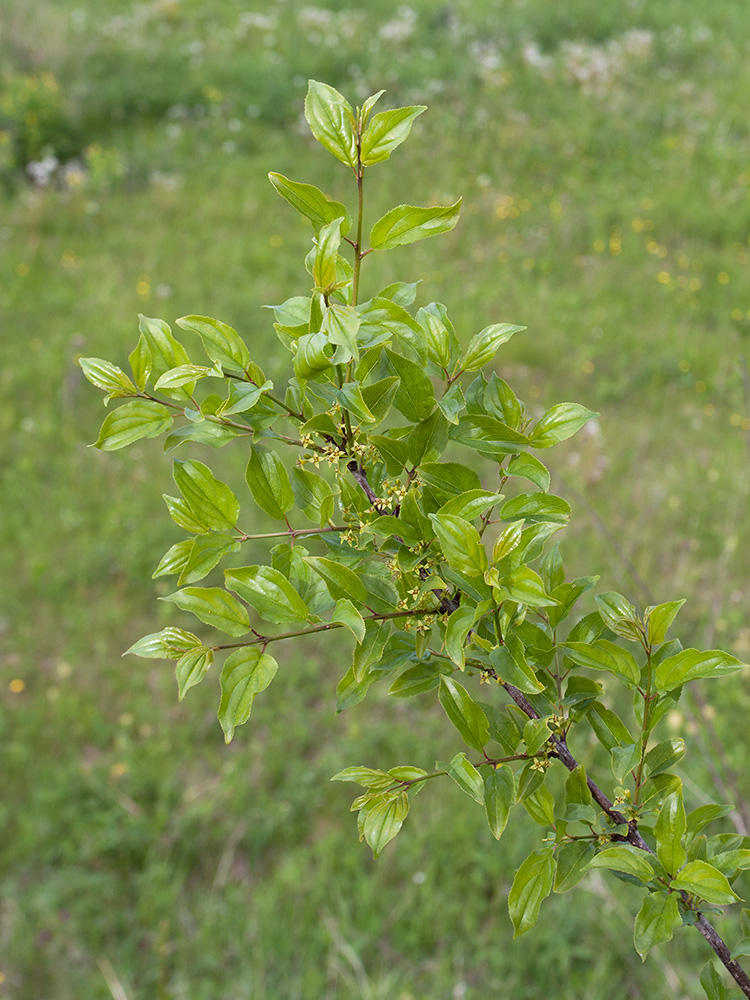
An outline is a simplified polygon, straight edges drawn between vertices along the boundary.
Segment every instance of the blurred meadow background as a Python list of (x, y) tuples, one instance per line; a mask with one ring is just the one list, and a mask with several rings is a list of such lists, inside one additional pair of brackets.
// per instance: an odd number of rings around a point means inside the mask
[[(105, 411), (75, 362), (82, 354), (124, 363), (137, 338), (137, 312), (172, 321), (187, 312), (216, 316), (238, 329), (271, 378), (281, 379), (284, 361), (265, 305), (307, 292), (308, 225), (270, 189), (271, 168), (351, 203), (354, 185), (339, 164), (311, 139), (301, 113), (308, 77), (331, 83), (355, 103), (385, 86), (384, 106), (430, 105), (390, 164), (369, 173), (369, 222), (395, 203), (465, 202), (454, 233), (364, 262), (365, 298), (390, 280), (420, 280), (417, 304), (443, 300), (463, 341), (491, 322), (525, 323), (529, 329), (503, 348), (497, 367), (531, 407), (575, 399), (602, 415), (553, 456), (553, 491), (570, 498), (575, 518), (559, 539), (570, 571), (601, 573), (601, 590), (619, 589), (640, 606), (686, 596), (680, 633), (685, 644), (720, 645), (744, 659), (750, 651), (747, 502), (750, 479), (750, 120), (750, 11), (745, 0), (610, 0), (363, 0), (265, 0), (4, 0), (0, 14), (0, 565), (0, 998), (23, 1000), (486, 1000), (496, 998), (698, 997), (697, 973), (709, 954), (698, 934), (686, 930), (642, 965), (631, 944), (635, 897), (606, 874), (546, 903), (537, 929), (514, 943), (503, 896), (516, 866), (542, 833), (526, 816), (496, 845), (481, 814), (453, 787), (430, 788), (397, 841), (374, 864), (347, 811), (352, 789), (327, 780), (347, 763), (431, 765), (452, 737), (437, 705), (388, 700), (375, 688), (366, 703), (336, 718), (333, 693), (349, 648), (327, 639), (286, 650), (279, 676), (228, 749), (215, 717), (218, 686), (208, 681), (179, 705), (169, 664), (120, 656), (137, 637), (180, 620), (178, 609), (155, 600), (172, 586), (150, 578), (159, 556), (179, 535), (160, 499), (170, 483), (170, 461), (153, 441), (111, 455), (89, 449)], [(750, 680), (715, 681), (706, 702), (687, 699), (668, 724), (694, 738), (682, 772), (692, 806), (711, 788), (750, 807), (746, 726)], [(219, 475), (239, 459), (231, 448), (207, 457)]]

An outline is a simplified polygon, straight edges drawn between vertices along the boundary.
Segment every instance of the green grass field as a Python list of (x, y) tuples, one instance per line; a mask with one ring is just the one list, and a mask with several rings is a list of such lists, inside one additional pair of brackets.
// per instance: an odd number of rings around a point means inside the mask
[[(462, 221), (451, 235), (364, 262), (365, 291), (397, 279), (421, 281), (418, 302), (444, 301), (463, 340), (493, 321), (528, 325), (503, 351), (501, 371), (533, 406), (570, 398), (602, 413), (594, 428), (558, 450), (551, 489), (571, 498), (575, 519), (560, 541), (568, 564), (642, 605), (685, 597), (682, 640), (747, 656), (750, 651), (747, 508), (750, 491), (750, 118), (750, 13), (745, 2), (548, 0), (352, 5), (222, 0), (5, 1), (0, 28), (0, 440), (0, 997), (16, 1000), (459, 1000), (702, 996), (696, 974), (708, 956), (699, 935), (687, 930), (642, 966), (631, 944), (635, 898), (605, 875), (547, 903), (535, 932), (514, 942), (502, 894), (539, 830), (529, 819), (497, 844), (457, 790), (441, 787), (421, 797), (415, 818), (375, 864), (357, 837), (347, 789), (327, 779), (351, 763), (430, 765), (444, 751), (449, 729), (436, 711), (379, 697), (335, 718), (333, 693), (347, 653), (326, 639), (288, 652), (277, 680), (228, 749), (216, 720), (217, 688), (205, 683), (179, 705), (168, 665), (119, 656), (137, 637), (177, 620), (177, 609), (154, 600), (171, 586), (150, 579), (159, 555), (177, 538), (160, 497), (170, 484), (170, 462), (152, 441), (112, 455), (90, 449), (104, 410), (75, 362), (81, 354), (123, 363), (137, 338), (137, 312), (172, 320), (188, 312), (217, 316), (239, 330), (272, 379), (284, 369), (266, 305), (307, 290), (308, 227), (272, 191), (265, 174), (274, 169), (352, 202), (345, 175), (299, 125), (308, 76), (332, 83), (356, 102), (384, 86), (388, 103), (430, 105), (388, 172), (368, 190), (370, 222), (396, 201), (421, 204), (464, 196)], [(730, 678), (707, 691), (711, 705), (685, 704), (682, 723), (697, 741), (683, 772), (694, 805), (719, 777), (721, 795), (750, 796), (746, 765), (749, 680)], [(232, 449), (208, 457), (218, 473), (232, 468)], [(718, 758), (708, 724), (727, 748)]]

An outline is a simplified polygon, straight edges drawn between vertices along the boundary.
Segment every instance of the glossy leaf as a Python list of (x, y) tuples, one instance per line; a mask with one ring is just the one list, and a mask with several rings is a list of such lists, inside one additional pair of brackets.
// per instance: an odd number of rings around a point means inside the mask
[(506, 502), (501, 509), (500, 515), (501, 519), (506, 521), (517, 520), (522, 518), (531, 523), (540, 521), (561, 524), (567, 523), (570, 517), (571, 511), (569, 504), (562, 498), (550, 494), (526, 493), (517, 496)]
[(445, 557), (449, 564), (458, 571), (471, 576), (480, 576), (488, 567), (487, 555), (476, 528), (463, 518), (454, 515), (438, 514), (431, 514), (430, 517)]
[(161, 599), (177, 605), (180, 609), (191, 613), (210, 626), (217, 628), (231, 636), (239, 636), (247, 633), (250, 629), (249, 618), (246, 608), (230, 594), (220, 588), (207, 588), (187, 587)]
[(399, 377), (400, 382), (395, 395), (395, 405), (408, 420), (417, 423), (427, 418), (433, 411), (435, 404), (434, 390), (431, 381), (419, 365), (387, 349), (386, 355), (393, 373)]
[(245, 371), (250, 363), (250, 356), (246, 344), (233, 328), (218, 320), (206, 316), (188, 315), (175, 321), (182, 329), (196, 333), (200, 336), (206, 354), (213, 361), (232, 371)]
[(694, 649), (686, 649), (660, 663), (655, 673), (655, 684), (658, 691), (669, 691), (687, 682), (700, 678), (714, 678), (732, 674), (748, 666), (733, 656), (720, 650), (713, 650), (704, 652)]
[(235, 528), (239, 512), (239, 502), (230, 488), (224, 483), (216, 478), (208, 467), (202, 463), (194, 460), (173, 462), (173, 477), (190, 510), (199, 521), (211, 529), (222, 531)]
[(628, 651), (605, 639), (599, 639), (592, 643), (570, 642), (562, 644), (567, 655), (577, 664), (592, 669), (607, 671), (620, 678), (630, 687), (636, 686), (640, 678), (640, 670), (632, 654)]
[(612, 631), (621, 636), (632, 641), (640, 641), (641, 637), (640, 625), (634, 608), (622, 595), (616, 592), (607, 592), (596, 595), (595, 599), (599, 613), (606, 626)]
[(175, 659), (181, 657), (185, 652), (201, 645), (200, 639), (191, 633), (179, 628), (167, 627), (159, 632), (147, 635), (142, 638), (128, 648), (122, 655), (124, 656), (130, 654), (145, 658)]
[(324, 580), (333, 600), (351, 599), (358, 604), (364, 604), (367, 597), (366, 589), (359, 576), (352, 570), (342, 564), (323, 557), (305, 557), (305, 562)]
[(387, 844), (398, 834), (409, 811), (409, 801), (405, 792), (401, 792), (394, 795), (390, 795), (375, 802), (367, 811), (364, 826), (364, 837), (373, 852), (373, 856), (377, 858)]
[(712, 865), (705, 861), (695, 860), (686, 863), (671, 883), (672, 888), (686, 891), (695, 894), (707, 902), (719, 905), (732, 903), (740, 898), (732, 889), (725, 875)]
[(383, 162), (389, 158), (392, 151), (405, 141), (409, 134), (415, 118), (427, 110), (426, 106), (410, 106), (378, 113), (372, 117), (362, 136), (361, 145), (361, 161), (364, 166), (368, 166)]
[(527, 857), (517, 870), (508, 897), (509, 914), (514, 928), (514, 938), (529, 930), (536, 924), (542, 903), (552, 890), (555, 867), (552, 847), (536, 851)]
[(675, 895), (664, 892), (656, 892), (646, 896), (636, 918), (634, 932), (634, 942), (636, 950), (644, 962), (648, 953), (653, 947), (671, 940), (674, 930), (681, 926), (682, 920)]
[(567, 402), (554, 405), (541, 417), (529, 434), (532, 445), (537, 448), (547, 448), (571, 437), (589, 420), (599, 415), (579, 404)]
[(320, 189), (311, 184), (293, 181), (281, 174), (269, 171), (268, 177), (276, 191), (301, 214), (311, 221), (317, 235), (321, 227), (339, 218), (343, 218), (341, 229), (342, 236), (348, 232), (352, 223), (351, 217), (343, 204), (328, 198)]
[(447, 232), (454, 228), (458, 220), (461, 203), (461, 198), (452, 205), (426, 208), (405, 205), (401, 205), (391, 210), (375, 223), (370, 234), (371, 248), (383, 250), (413, 243), (422, 239)]
[(464, 687), (450, 677), (443, 676), (440, 681), (439, 692), (439, 700), (449, 719), (467, 744), (480, 752), (489, 740), (489, 731), (486, 716), (482, 710), (471, 697)]
[(357, 165), (357, 152), (354, 131), (355, 116), (350, 104), (337, 90), (326, 84), (310, 80), (304, 108), (305, 117), (313, 135), (322, 145), (338, 159), (354, 169)]
[(256, 646), (236, 650), (227, 657), (221, 673), (221, 699), (218, 711), (218, 718), (224, 732), (226, 744), (232, 741), (236, 727), (246, 722), (250, 715), (255, 696), (267, 688), (273, 679), (278, 668), (277, 661), (270, 655), (260, 651)]
[(245, 478), (253, 498), (260, 508), (272, 518), (284, 520), (286, 513), (294, 506), (295, 498), (284, 464), (276, 452), (261, 446), (253, 445), (246, 469)]
[(508, 341), (517, 332), (525, 331), (526, 327), (503, 323), (489, 326), (473, 337), (468, 346), (462, 362), (462, 370), (469, 372), (479, 370), (493, 359), (499, 347)]
[[(725, 986), (720, 974), (715, 968), (710, 959), (704, 966), (700, 974), (700, 983), (705, 993), (708, 1000), (726, 1000), (728, 994)], [(732, 948), (732, 959), (738, 958), (738, 949)], [(739, 954), (744, 954), (744, 952), (739, 952)]]
[(226, 554), (239, 551), (241, 545), (232, 536), (215, 532), (209, 532), (198, 536), (190, 545), (190, 550), (180, 570), (179, 585), (192, 584), (204, 578), (221, 560)]
[(484, 798), (485, 812), (490, 830), (495, 839), (499, 840), (507, 824), (510, 812), (515, 802), (515, 777), (513, 771), (506, 765), (484, 768)]
[(590, 868), (602, 868), (627, 873), (646, 883), (655, 877), (655, 872), (646, 855), (643, 851), (628, 844), (618, 844), (603, 848), (590, 862)]
[(453, 757), (449, 764), (444, 765), (446, 771), (461, 789), (478, 803), (483, 805), (484, 799), (484, 787), (482, 777), (478, 771), (467, 758), (465, 753), (461, 752)]
[(151, 372), (152, 365), (151, 356), (147, 340), (143, 333), (141, 333), (136, 347), (129, 356), (128, 360), (130, 364), (136, 386), (140, 391), (144, 390), (148, 382)]
[(668, 631), (680, 609), (685, 604), (685, 599), (670, 602), (646, 608), (644, 615), (644, 619), (647, 625), (647, 640), (653, 645), (658, 645), (664, 642)]
[(152, 401), (139, 399), (123, 404), (107, 415), (101, 427), (97, 441), (92, 446), (104, 451), (114, 451), (127, 446), (139, 440), (155, 437), (169, 429), (173, 422), (172, 411), (162, 404)]
[(522, 453), (512, 457), (507, 467), (507, 474), (527, 479), (545, 493), (549, 488), (551, 480), (549, 471), (536, 456), (526, 453)]
[(246, 566), (224, 571), (226, 586), (255, 608), (262, 619), (275, 624), (298, 623), (305, 621), (309, 615), (308, 607), (288, 580), (276, 569), (266, 566)]
[(657, 857), (667, 871), (672, 874), (676, 873), (685, 863), (686, 855), (682, 840), (686, 830), (686, 817), (681, 792), (673, 792), (665, 798), (660, 810), (654, 829)]
[(363, 643), (365, 636), (365, 623), (360, 614), (350, 600), (346, 599), (340, 599), (336, 603), (331, 619), (332, 622), (344, 625), (355, 637), (358, 643)]
[[(157, 381), (166, 372), (183, 365), (190, 364), (190, 360), (184, 348), (174, 337), (168, 324), (157, 318), (152, 318), (139, 314), (139, 328), (148, 349), (151, 366), (150, 376), (153, 381)], [(189, 401), (193, 388), (192, 383), (167, 392), (174, 398)]]
[(102, 359), (92, 357), (90, 358), (79, 358), (78, 362), (86, 378), (95, 386), (104, 390), (111, 396), (120, 396), (135, 395), (138, 389), (127, 375), (118, 367)]
[(567, 892), (580, 882), (588, 870), (590, 860), (594, 857), (595, 849), (591, 843), (584, 841), (571, 841), (560, 846), (557, 853), (557, 862), (554, 885), (554, 891), (560, 893)]
[(182, 702), (187, 691), (202, 681), (213, 663), (214, 657), (213, 649), (203, 646), (188, 651), (178, 660), (175, 666), (175, 673), (178, 686), (178, 700)]

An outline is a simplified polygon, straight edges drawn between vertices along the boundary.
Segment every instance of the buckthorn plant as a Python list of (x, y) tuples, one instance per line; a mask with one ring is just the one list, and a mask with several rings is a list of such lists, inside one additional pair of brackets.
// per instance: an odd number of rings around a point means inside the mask
[[(314, 136), (354, 178), (353, 210), (309, 184), (271, 172), (271, 185), (312, 227), (312, 246), (304, 261), (313, 288), (272, 307), (278, 337), (290, 358), (286, 385), (269, 380), (239, 333), (219, 320), (193, 314), (176, 320), (188, 348), (162, 319), (140, 317), (140, 338), (129, 359), (131, 373), (97, 357), (80, 360), (87, 378), (120, 405), (107, 414), (95, 446), (108, 452), (164, 434), (166, 452), (192, 444), (236, 447), (248, 490), (240, 497), (201, 461), (182, 457), (173, 463), (174, 490), (164, 498), (170, 516), (186, 534), (160, 558), (154, 577), (177, 577), (175, 593), (163, 598), (196, 618), (195, 632), (172, 626), (138, 640), (127, 653), (174, 661), (179, 696), (219, 672), (218, 719), (228, 743), (250, 716), (254, 701), (273, 680), (284, 651), (295, 639), (339, 630), (350, 637), (352, 658), (336, 689), (337, 711), (353, 709), (378, 682), (395, 698), (437, 699), (446, 717), (445, 760), (378, 769), (376, 760), (345, 767), (331, 779), (354, 784), (358, 832), (377, 856), (399, 832), (425, 786), (452, 780), (466, 795), (467, 808), (484, 810), (492, 836), (499, 840), (521, 806), (540, 826), (540, 838), (515, 873), (507, 902), (516, 937), (534, 927), (546, 896), (570, 891), (594, 868), (642, 888), (644, 901), (634, 920), (634, 944), (642, 958), (684, 926), (700, 932), (744, 995), (750, 998), (750, 979), (736, 959), (750, 954), (750, 910), (741, 910), (739, 940), (730, 948), (707, 918), (740, 900), (732, 884), (750, 864), (750, 837), (704, 831), (733, 807), (710, 802), (686, 812), (682, 780), (673, 770), (686, 752), (682, 737), (661, 737), (658, 725), (678, 703), (684, 685), (737, 672), (746, 665), (724, 651), (684, 648), (673, 632), (681, 598), (639, 610), (618, 592), (597, 592), (588, 614), (579, 612), (579, 600), (598, 586), (595, 575), (568, 580), (555, 537), (572, 513), (565, 499), (549, 492), (552, 477), (538, 455), (574, 436), (595, 414), (576, 402), (561, 402), (534, 416), (493, 368), (498, 350), (524, 327), (505, 322), (488, 325), (462, 346), (444, 305), (435, 301), (414, 311), (416, 283), (397, 281), (365, 299), (360, 290), (365, 258), (452, 230), (461, 205), (395, 206), (363, 233), (365, 173), (389, 160), (425, 107), (375, 111), (382, 91), (355, 109), (333, 87), (310, 81), (304, 113)], [(592, 732), (611, 764), (598, 785), (586, 771)], [(710, 1000), (726, 997), (725, 979), (709, 960), (699, 978)], [(250, 541), (265, 560), (246, 566), (241, 550)], [(274, 531), (254, 531), (258, 509), (277, 526)]]

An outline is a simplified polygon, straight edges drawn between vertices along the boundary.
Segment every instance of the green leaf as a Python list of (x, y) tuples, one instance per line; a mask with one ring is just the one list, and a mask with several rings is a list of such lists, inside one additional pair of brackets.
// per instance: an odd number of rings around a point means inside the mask
[(423, 461), (433, 462), (440, 458), (448, 444), (448, 424), (446, 418), (439, 409), (435, 409), (431, 416), (416, 425), (409, 437), (409, 460), (414, 467), (418, 467)]
[(104, 390), (111, 396), (121, 396), (136, 395), (138, 390), (129, 377), (118, 367), (105, 360), (93, 358), (79, 358), (78, 362), (85, 376), (93, 385)]
[(687, 817), (687, 837), (689, 841), (694, 837), (706, 826), (712, 822), (725, 816), (732, 812), (734, 807), (729, 804), (718, 804), (711, 803), (698, 807), (690, 812)]
[(493, 563), (498, 563), (513, 551), (520, 543), (525, 524), (525, 521), (521, 520), (517, 522), (512, 523), (503, 531), (498, 536), (494, 544), (492, 559)]
[(515, 802), (515, 777), (513, 771), (506, 765), (484, 769), (484, 801), (486, 816), (490, 830), (495, 839), (499, 840), (506, 826), (510, 812)]
[(547, 448), (571, 437), (590, 419), (599, 415), (576, 403), (565, 402), (553, 406), (541, 417), (529, 434), (532, 445), (537, 448)]
[(419, 470), (419, 477), (424, 485), (423, 492), (423, 500), (428, 510), (435, 511), (451, 498), (473, 489), (481, 489), (482, 485), (476, 471), (458, 463), (450, 462), (441, 463), (424, 463)]
[(373, 856), (377, 858), (384, 848), (399, 832), (408, 813), (409, 807), (409, 802), (406, 791), (380, 799), (368, 808), (364, 824), (364, 837), (373, 852)]
[(480, 752), (489, 740), (489, 732), (487, 719), (483, 711), (473, 700), (466, 690), (452, 678), (443, 676), (440, 681), (439, 692), (439, 700), (449, 719), (467, 744)]
[[(676, 877), (671, 881), (671, 888), (693, 893), (708, 902), (719, 905), (732, 903), (741, 898), (732, 889), (725, 875), (712, 865), (701, 859), (687, 862)], [(669, 871), (675, 871), (665, 865)]]
[(459, 421), (459, 416), (465, 405), (465, 399), (459, 382), (454, 382), (441, 398), (437, 400), (438, 407), (449, 422), (454, 425), (458, 425)]
[(337, 219), (322, 227), (316, 240), (317, 246), (313, 271), (313, 276), (317, 289), (327, 289), (334, 285), (337, 279), (337, 259), (341, 236), (340, 230), (343, 219)]
[(535, 754), (546, 744), (550, 737), (549, 720), (544, 718), (538, 718), (536, 719), (530, 719), (524, 724), (523, 733), (523, 739), (529, 754)]
[(337, 601), (332, 616), (331, 621), (335, 623), (340, 623), (350, 630), (359, 644), (365, 640), (365, 623), (361, 615), (350, 600), (344, 598)]
[(391, 686), (388, 692), (390, 696), (404, 698), (416, 696), (435, 689), (438, 685), (441, 674), (450, 672), (450, 668), (447, 664), (439, 662), (433, 663), (418, 663), (404, 671)]
[(501, 520), (511, 521), (523, 518), (529, 523), (546, 522), (565, 524), (569, 520), (571, 512), (569, 504), (562, 498), (549, 494), (525, 493), (508, 500), (503, 506), (500, 513)]
[(640, 670), (632, 654), (628, 651), (605, 639), (599, 639), (592, 643), (576, 642), (568, 642), (561, 644), (569, 658), (579, 665), (587, 668), (606, 671), (620, 678), (628, 687), (633, 688), (638, 684), (640, 677)]
[(342, 162), (355, 169), (357, 165), (357, 150), (354, 132), (355, 118), (352, 107), (340, 93), (331, 86), (310, 79), (304, 109), (305, 117), (313, 135), (326, 149)]
[(651, 948), (671, 940), (674, 930), (683, 925), (675, 895), (664, 892), (656, 892), (646, 896), (636, 918), (634, 932), (634, 942), (636, 950), (644, 961)]
[[(706, 994), (707, 1000), (726, 1000), (727, 994), (726, 988), (719, 973), (718, 973), (710, 959), (703, 968), (700, 974), (700, 982)], [(732, 949), (732, 958), (738, 957), (737, 949)]]
[(356, 681), (362, 681), (368, 672), (371, 666), (379, 661), (390, 633), (390, 624), (386, 621), (375, 621), (369, 618), (365, 624), (365, 634), (362, 640), (358, 642), (354, 649), (352, 667)]
[(250, 629), (248, 613), (244, 606), (222, 588), (207, 588), (187, 587), (160, 599), (174, 604), (183, 610), (192, 613), (202, 621), (232, 636), (239, 636), (247, 633)]
[[(359, 347), (357, 341), (357, 334), (361, 324), (361, 319), (356, 310), (352, 306), (332, 304), (326, 311), (321, 328), (321, 332), (326, 335), (329, 343), (337, 348), (331, 358), (331, 363), (336, 364), (346, 363), (353, 359), (356, 363), (359, 359)], [(351, 383), (345, 383), (342, 389), (346, 389)], [(373, 423), (371, 415), (368, 420)]]
[(172, 412), (162, 404), (146, 400), (135, 400), (119, 407), (107, 415), (101, 427), (98, 439), (92, 446), (105, 451), (114, 451), (129, 445), (140, 439), (155, 437), (169, 429), (173, 422)]
[[(168, 371), (191, 362), (184, 348), (173, 336), (167, 323), (157, 318), (150, 318), (139, 313), (139, 326), (149, 352), (151, 363), (150, 377), (155, 381)], [(170, 396), (184, 400), (189, 400), (193, 390), (193, 384), (168, 391)]]
[(506, 682), (512, 684), (524, 693), (538, 693), (544, 689), (544, 684), (540, 682), (531, 666), (527, 663), (523, 654), (523, 648), (520, 642), (513, 643), (506, 635), (506, 645), (494, 648), (490, 654), (490, 661), (499, 678)]
[(648, 776), (653, 776), (668, 770), (685, 755), (685, 744), (682, 738), (672, 738), (661, 742), (655, 746), (646, 754), (645, 761)]
[(233, 328), (218, 320), (206, 316), (189, 315), (176, 320), (177, 325), (185, 330), (199, 335), (206, 353), (211, 360), (232, 371), (245, 371), (251, 362), (247, 346)]
[(450, 433), (453, 438), (465, 445), (493, 457), (511, 455), (524, 450), (529, 444), (529, 438), (493, 416), (469, 414), (461, 417), (455, 430)]
[(152, 364), (150, 350), (145, 336), (141, 333), (136, 347), (129, 356), (129, 361), (135, 382), (138, 388), (141, 393), (145, 388), (150, 376)]
[(122, 655), (124, 656), (130, 654), (145, 658), (175, 659), (180, 657), (186, 652), (200, 646), (201, 642), (198, 637), (182, 629), (171, 627), (167, 627), (159, 632), (147, 635), (142, 638), (128, 648)]
[[(510, 574), (492, 580), (493, 594), (500, 600), (509, 600), (534, 607), (554, 606), (558, 602), (546, 593), (543, 582), (537, 573), (527, 566), (522, 566)], [(492, 569), (486, 577), (489, 582), (490, 574), (496, 574), (496, 570)]]
[(187, 691), (202, 681), (213, 663), (214, 657), (214, 651), (210, 648), (201, 646), (185, 653), (177, 662), (175, 666), (175, 673), (178, 685), (178, 700), (182, 702)]
[(596, 595), (595, 599), (599, 613), (607, 628), (619, 635), (632, 641), (641, 641), (641, 635), (640, 624), (634, 608), (623, 596), (616, 592), (608, 592)]
[(279, 456), (274, 451), (253, 444), (245, 475), (246, 481), (254, 500), (261, 509), (272, 518), (285, 520), (285, 514), (294, 506), (295, 498), (286, 470)]
[(232, 741), (236, 727), (246, 722), (250, 715), (255, 696), (267, 688), (273, 679), (278, 668), (277, 660), (254, 646), (236, 650), (227, 657), (223, 667), (220, 680), (221, 688), (221, 699), (218, 711), (218, 718), (224, 732), (226, 744)]
[(152, 580), (162, 576), (174, 575), (181, 573), (189, 558), (194, 544), (194, 539), (190, 538), (176, 543), (164, 554), (152, 576)]
[(527, 857), (517, 870), (508, 897), (509, 914), (514, 927), (514, 938), (519, 936), (532, 928), (537, 922), (542, 902), (551, 893), (555, 869), (552, 847), (536, 851)]
[(465, 662), (464, 648), (468, 634), (481, 613), (480, 608), (469, 605), (462, 605), (452, 613), (448, 619), (445, 634), (445, 649), (450, 659), (463, 670)]
[(742, 669), (748, 665), (720, 649), (703, 652), (694, 649), (686, 649), (660, 663), (655, 673), (655, 684), (658, 691), (669, 691), (690, 681), (700, 678), (714, 678), (732, 674)]
[(311, 221), (317, 235), (321, 227), (339, 218), (344, 218), (341, 228), (342, 237), (348, 232), (352, 224), (351, 217), (342, 203), (330, 199), (319, 189), (311, 184), (295, 182), (276, 172), (269, 172), (268, 177), (276, 191), (296, 210)]
[(630, 732), (620, 718), (613, 712), (600, 703), (595, 701), (587, 714), (586, 718), (598, 739), (608, 752), (620, 744), (631, 745), (633, 741)]
[(453, 757), (448, 765), (441, 765), (438, 761), (438, 768), (443, 767), (450, 776), (463, 791), (481, 805), (484, 801), (484, 787), (482, 778), (478, 771), (468, 760), (464, 752), (460, 752)]
[(212, 376), (216, 377), (219, 373), (215, 369), (191, 364), (186, 364), (170, 370), (163, 374), (155, 383), (154, 390), (166, 390), (179, 388), (205, 377)]
[(422, 239), (447, 232), (454, 228), (458, 220), (461, 203), (460, 199), (452, 205), (426, 208), (405, 205), (401, 205), (388, 212), (373, 225), (370, 235), (370, 244), (373, 249), (387, 250), (398, 246), (410, 244)]
[(379, 790), (383, 790), (393, 784), (392, 776), (383, 771), (361, 766), (351, 766), (344, 769), (331, 777), (331, 781), (353, 782), (361, 785), (367, 788), (374, 788)]
[(353, 571), (342, 564), (327, 558), (307, 556), (304, 560), (325, 582), (333, 600), (351, 599), (358, 604), (365, 604), (367, 597), (366, 589), (359, 576)]
[(472, 521), (490, 507), (494, 506), (502, 499), (502, 495), (479, 489), (481, 490), (470, 490), (448, 500), (438, 511), (438, 515), (451, 515), (460, 517), (468, 521)]
[(578, 765), (569, 775), (566, 781), (566, 794), (565, 798), (566, 806), (564, 817), (566, 821), (574, 821), (595, 822), (596, 816), (593, 806), (591, 792), (588, 786), (586, 773), (583, 765)]
[(447, 311), (441, 303), (431, 303), (426, 307), (420, 308), (417, 313), (417, 320), (424, 331), (428, 358), (438, 369), (445, 373), (454, 366), (460, 352), (460, 347), (452, 324), (448, 318)]
[(620, 844), (606, 847), (597, 853), (590, 863), (590, 868), (603, 868), (630, 874), (644, 882), (648, 882), (655, 877), (655, 871), (644, 852), (628, 844)]
[(293, 361), (294, 372), (298, 379), (311, 379), (316, 377), (323, 371), (331, 367), (330, 350), (328, 340), (325, 334), (319, 332), (301, 336), (296, 342), (297, 349)]
[(226, 586), (255, 608), (261, 618), (274, 624), (297, 623), (307, 620), (309, 613), (308, 607), (288, 580), (276, 569), (266, 566), (246, 566), (224, 571)]
[(595, 852), (593, 845), (584, 841), (571, 841), (560, 846), (557, 853), (557, 864), (554, 885), (554, 891), (560, 893), (567, 892), (580, 882), (588, 870), (589, 863)]
[(488, 326), (473, 337), (468, 346), (463, 359), (462, 371), (477, 371), (494, 358), (497, 351), (500, 346), (510, 340), (515, 333), (524, 331), (526, 327), (504, 323)]
[(435, 406), (435, 398), (432, 384), (422, 367), (404, 357), (387, 349), (385, 353), (392, 371), (401, 379), (395, 395), (395, 405), (406, 418), (414, 423), (418, 423), (430, 416)]
[(670, 602), (646, 608), (644, 617), (647, 627), (647, 640), (653, 645), (658, 645), (664, 642), (668, 631), (680, 609), (687, 600), (683, 599), (678, 601)]
[(488, 567), (487, 555), (478, 532), (468, 521), (461, 517), (443, 514), (429, 514), (446, 559), (451, 567), (470, 576), (481, 576)]
[(389, 158), (392, 151), (405, 141), (409, 135), (414, 119), (426, 110), (426, 106), (411, 106), (378, 113), (373, 117), (362, 135), (361, 146), (361, 161), (364, 167), (383, 162)]
[(376, 422), (382, 421), (387, 415), (394, 401), (400, 378), (392, 376), (380, 380), (370, 385), (361, 388), (362, 399), (370, 412), (374, 415)]
[(686, 854), (682, 839), (686, 831), (686, 818), (681, 790), (672, 793), (666, 797), (661, 807), (654, 829), (656, 841), (656, 851), (658, 859), (670, 874), (676, 873), (685, 863)]
[(180, 570), (179, 585), (192, 584), (204, 578), (221, 560), (227, 553), (240, 551), (240, 544), (232, 536), (211, 532), (199, 535), (195, 540), (190, 540), (190, 551)]
[(619, 784), (623, 784), (628, 774), (635, 769), (638, 764), (640, 757), (640, 748), (638, 744), (631, 744), (620, 747), (618, 746), (613, 747), (610, 752), (611, 768), (614, 775)]
[(555, 805), (554, 798), (546, 785), (542, 784), (522, 799), (522, 804), (534, 822), (545, 828), (554, 826), (555, 814)]
[(230, 488), (224, 483), (216, 478), (208, 467), (202, 463), (194, 460), (173, 462), (173, 477), (191, 512), (198, 522), (211, 529), (222, 531), (235, 528), (239, 512), (239, 502)]
[(306, 518), (323, 527), (332, 516), (334, 503), (332, 489), (326, 480), (309, 470), (294, 467), (292, 471), (291, 485), (297, 506)]
[(526, 478), (544, 492), (549, 489), (551, 478), (548, 470), (539, 459), (530, 454), (522, 453), (512, 457), (507, 467), (507, 475)]

